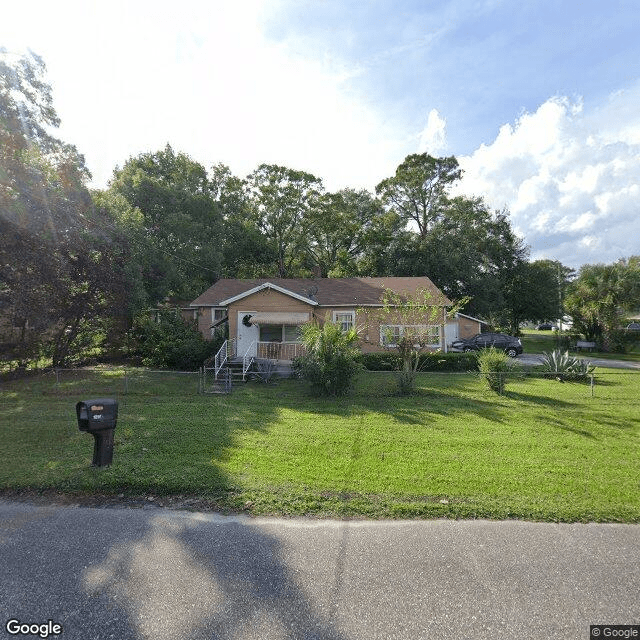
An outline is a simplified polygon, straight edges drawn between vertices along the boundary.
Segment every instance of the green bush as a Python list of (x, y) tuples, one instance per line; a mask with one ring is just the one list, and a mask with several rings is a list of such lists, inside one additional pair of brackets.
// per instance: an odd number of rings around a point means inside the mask
[(145, 366), (178, 370), (197, 370), (207, 358), (215, 354), (220, 347), (224, 338), (219, 336), (213, 340), (206, 340), (193, 324), (185, 322), (182, 317), (172, 312), (160, 313), (159, 322), (149, 317), (142, 318), (137, 321), (132, 333), (134, 345), (134, 355), (139, 356)]
[(302, 327), (302, 341), (306, 348), (306, 355), (297, 358), (293, 364), (295, 373), (311, 383), (312, 389), (319, 395), (338, 396), (344, 395), (349, 392), (353, 385), (357, 373), (361, 368), (358, 358), (358, 335), (354, 329), (343, 333), (339, 324), (326, 321), (323, 326), (319, 327), (315, 324), (307, 324)]
[(426, 371), (457, 372), (478, 371), (478, 356), (477, 352), (460, 353), (455, 352), (444, 353), (440, 352), (421, 353), (419, 361), (419, 371)]
[(578, 380), (587, 378), (588, 375), (593, 372), (594, 368), (588, 361), (570, 355), (568, 351), (563, 352), (559, 350), (555, 350), (551, 352), (544, 352), (542, 362), (541, 371), (548, 377), (554, 377), (561, 381), (568, 380)]
[(504, 393), (507, 380), (510, 374), (514, 374), (519, 367), (518, 363), (508, 356), (503, 351), (492, 348), (480, 350), (478, 357), (479, 370), (491, 390), (501, 395)]
[(559, 349), (567, 350), (571, 348), (575, 348), (577, 341), (584, 339), (581, 333), (572, 329), (571, 331), (560, 332), (556, 337), (556, 344)]
[[(478, 370), (477, 352), (466, 353), (453, 352), (449, 353), (437, 352), (426, 352), (419, 355), (418, 371), (463, 372)], [(383, 352), (385, 353), (364, 353), (359, 355), (358, 360), (367, 371), (400, 371), (402, 367), (402, 357), (396, 353)]]
[(611, 332), (609, 336), (609, 344), (611, 352), (624, 354), (632, 350), (640, 339), (637, 332), (631, 331), (624, 329), (618, 329)]
[(402, 361), (399, 354), (395, 353), (386, 352), (382, 353), (360, 353), (357, 358), (357, 361), (361, 364), (363, 368), (369, 371), (399, 371), (402, 365)]

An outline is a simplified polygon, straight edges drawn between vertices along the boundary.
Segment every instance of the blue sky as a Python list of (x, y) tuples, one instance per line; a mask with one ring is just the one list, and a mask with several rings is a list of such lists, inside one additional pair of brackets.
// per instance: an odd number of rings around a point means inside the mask
[(3, 9), (0, 43), (15, 51), (28, 46), (44, 58), (62, 126), (60, 135), (84, 152), (96, 186), (105, 187), (115, 166), (140, 153), (162, 149), (167, 142), (209, 167), (221, 161), (242, 177), (265, 161), (310, 171), (323, 179), (328, 190), (348, 187), (373, 189), (378, 182), (392, 174), (406, 155), (420, 151), (457, 156), (465, 172), (458, 191), (484, 197), (493, 208), (509, 208), (513, 225), (531, 247), (533, 258), (554, 258), (574, 267), (640, 253), (637, 217), (640, 188), (640, 8), (637, 0), (602, 2), (587, 0), (467, 0), (439, 1), (270, 0), (218, 1), (112, 0), (108, 2), (26, 0)]
[(383, 104), (395, 118), (405, 120), (405, 126), (416, 128), (433, 107), (447, 116), (450, 143), (456, 154), (469, 153), (481, 143), (491, 141), (501, 124), (511, 121), (521, 110), (534, 110), (546, 99), (554, 95), (579, 96), (597, 101), (640, 76), (640, 48), (637, 35), (640, 13), (637, 2), (614, 2), (605, 6), (602, 2), (536, 0), (425, 2), (346, 2), (339, 0), (320, 2), (298, 2), (287, 2), (273, 20), (267, 22), (267, 33), (276, 40), (293, 42), (301, 55), (325, 56), (355, 69), (354, 89), (376, 104)]

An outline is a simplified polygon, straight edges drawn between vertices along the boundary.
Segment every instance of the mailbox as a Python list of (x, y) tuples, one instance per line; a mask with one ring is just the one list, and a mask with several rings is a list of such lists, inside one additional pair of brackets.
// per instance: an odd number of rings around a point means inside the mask
[(94, 452), (92, 466), (103, 466), (110, 465), (112, 461), (114, 432), (117, 423), (118, 403), (112, 398), (98, 398), (77, 402), (76, 411), (79, 430), (91, 433), (94, 437)]

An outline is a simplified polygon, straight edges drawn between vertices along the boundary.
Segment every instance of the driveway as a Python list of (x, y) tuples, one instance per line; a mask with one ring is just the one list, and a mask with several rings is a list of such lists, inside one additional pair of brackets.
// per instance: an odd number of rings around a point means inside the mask
[[(349, 521), (234, 517), (161, 509), (93, 508), (30, 504), (0, 499), (0, 598), (4, 615), (1, 637), (14, 637), (5, 628), (11, 618), (22, 624), (48, 624), (48, 637), (66, 640), (149, 640), (208, 639), (261, 640), (490, 639), (588, 639), (590, 624), (640, 624), (640, 526), (615, 524), (551, 524), (514, 521)], [(54, 625), (62, 625), (62, 634), (52, 635)]]

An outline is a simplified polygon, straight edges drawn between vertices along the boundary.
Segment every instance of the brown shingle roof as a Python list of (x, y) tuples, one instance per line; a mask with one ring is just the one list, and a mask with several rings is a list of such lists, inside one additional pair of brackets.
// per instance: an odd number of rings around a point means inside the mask
[(321, 306), (340, 306), (345, 305), (356, 306), (381, 304), (383, 290), (388, 289), (400, 294), (413, 294), (421, 288), (431, 292), (434, 302), (441, 301), (446, 306), (452, 304), (427, 277), (388, 277), (372, 278), (363, 277), (359, 278), (336, 278), (306, 279), (299, 278), (221, 279), (192, 302), (191, 306), (217, 306), (222, 302), (268, 282), (307, 298), (313, 299)]

